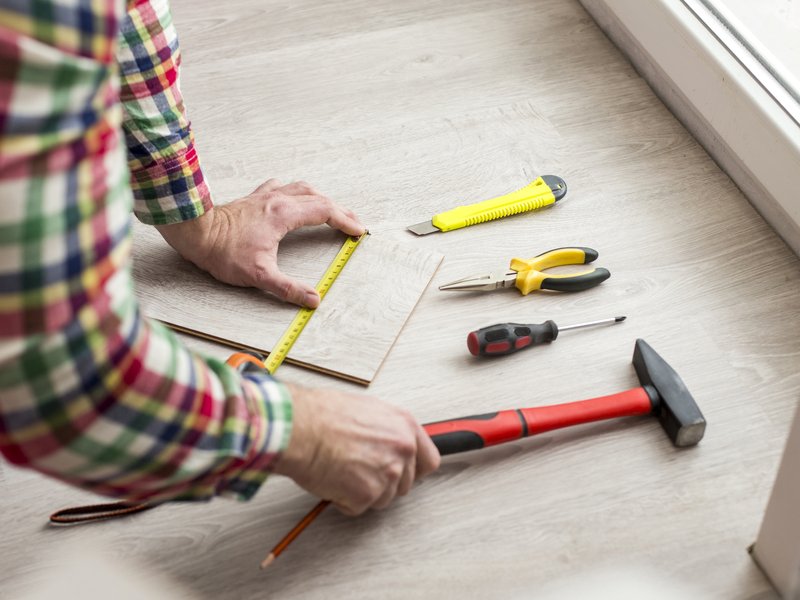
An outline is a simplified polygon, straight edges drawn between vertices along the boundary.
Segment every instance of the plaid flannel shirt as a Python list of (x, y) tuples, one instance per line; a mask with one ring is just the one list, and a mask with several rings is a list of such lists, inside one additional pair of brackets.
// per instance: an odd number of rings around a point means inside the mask
[(99, 493), (131, 499), (204, 499), (220, 493), (249, 499), (261, 485), (277, 455), (286, 447), (291, 428), (291, 400), (285, 387), (265, 374), (241, 376), (220, 361), (189, 353), (169, 330), (142, 317), (133, 290), (130, 265), (130, 211), (147, 224), (167, 224), (195, 218), (211, 207), (210, 195), (200, 169), (178, 84), (179, 50), (167, 0), (131, 0), (126, 7), (115, 0), (0, 0), (0, 451), (7, 460)]

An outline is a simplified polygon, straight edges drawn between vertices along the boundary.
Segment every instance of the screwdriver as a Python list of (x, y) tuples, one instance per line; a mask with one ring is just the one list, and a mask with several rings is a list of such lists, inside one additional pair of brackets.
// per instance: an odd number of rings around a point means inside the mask
[(560, 331), (564, 331), (617, 323), (624, 321), (627, 316), (619, 316), (611, 318), (561, 327), (551, 320), (536, 324), (501, 323), (479, 329), (468, 334), (467, 345), (470, 353), (476, 356), (497, 356), (511, 354), (528, 347), (548, 343), (556, 339)]

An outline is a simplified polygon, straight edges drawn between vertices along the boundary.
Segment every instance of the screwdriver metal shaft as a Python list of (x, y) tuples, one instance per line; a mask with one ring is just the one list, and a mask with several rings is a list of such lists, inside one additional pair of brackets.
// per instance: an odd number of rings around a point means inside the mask
[(590, 327), (608, 324), (613, 324), (624, 321), (626, 318), (626, 316), (619, 316), (611, 318), (600, 320), (577, 324), (565, 326), (559, 326), (559, 332)]

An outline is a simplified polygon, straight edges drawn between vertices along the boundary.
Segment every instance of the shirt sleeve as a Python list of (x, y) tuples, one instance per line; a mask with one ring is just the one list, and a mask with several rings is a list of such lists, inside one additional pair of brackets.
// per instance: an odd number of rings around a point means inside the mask
[(17, 2), (0, 8), (0, 197), (4, 198), (0, 218), (0, 452), (7, 460), (101, 494), (132, 499), (205, 499), (221, 493), (249, 499), (258, 489), (290, 438), (292, 406), (287, 388), (266, 374), (240, 375), (222, 362), (190, 353), (169, 330), (142, 317), (134, 294), (130, 265), (130, 228), (132, 201), (122, 130), (123, 115), (115, 57), (119, 18), (114, 2), (95, 2), (91, 18), (82, 12), (84, 3), (64, 2)]
[(121, 21), (117, 58), (121, 81), (120, 97), (123, 114), (123, 127), (134, 200), (134, 211), (139, 220), (147, 224), (162, 225), (186, 221), (200, 216), (212, 206), (211, 196), (200, 166), (188, 117), (179, 88), (180, 47), (167, 0), (129, 0), (127, 12)]

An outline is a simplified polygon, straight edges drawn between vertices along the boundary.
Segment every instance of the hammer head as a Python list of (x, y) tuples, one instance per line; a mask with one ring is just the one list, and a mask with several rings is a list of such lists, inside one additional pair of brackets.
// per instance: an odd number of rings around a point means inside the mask
[(640, 381), (653, 402), (653, 411), (675, 446), (682, 447), (695, 445), (701, 440), (705, 432), (706, 422), (693, 397), (678, 374), (642, 339), (637, 339), (633, 359), (633, 364)]

